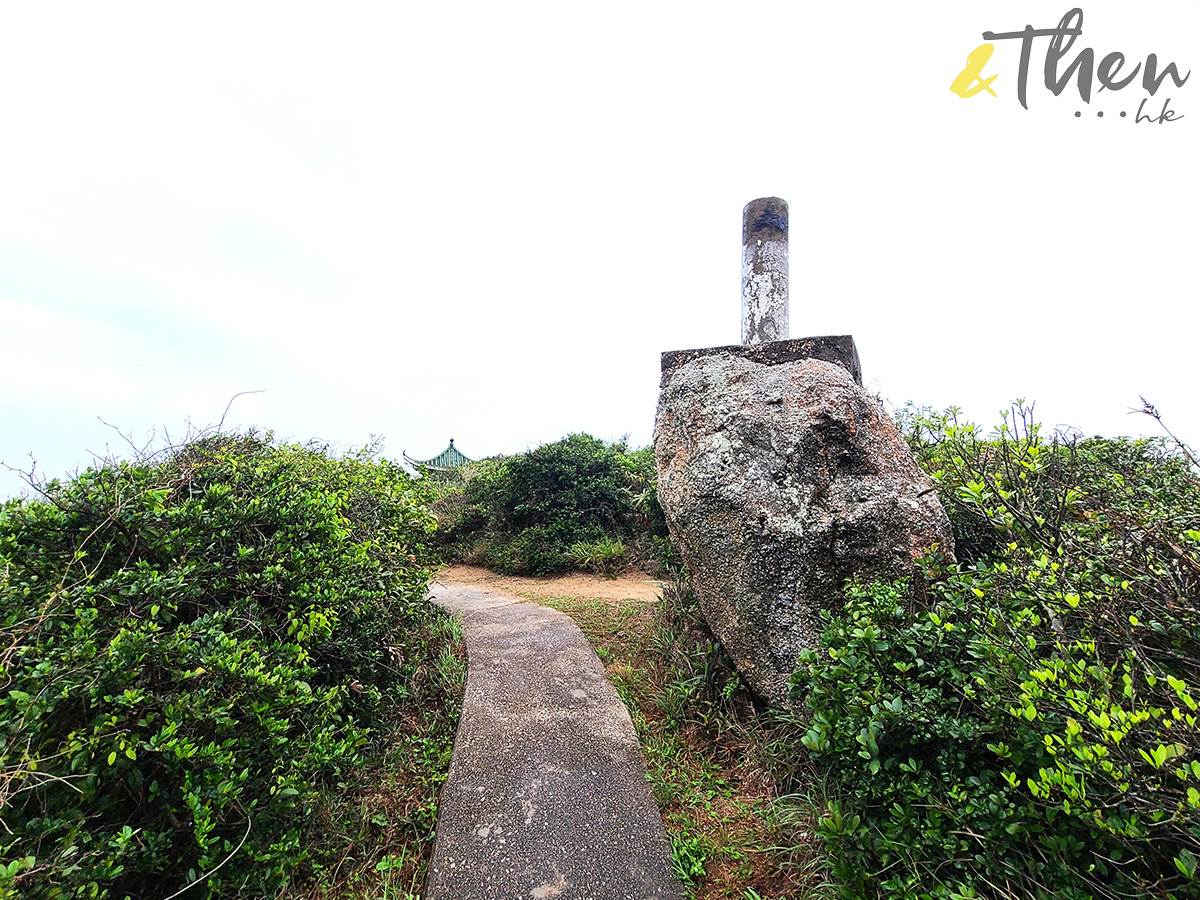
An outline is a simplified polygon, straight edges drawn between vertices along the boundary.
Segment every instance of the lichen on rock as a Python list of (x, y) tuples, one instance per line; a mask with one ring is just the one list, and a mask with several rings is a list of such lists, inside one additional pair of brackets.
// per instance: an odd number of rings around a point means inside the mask
[(911, 576), (917, 559), (934, 549), (953, 556), (951, 528), (928, 476), (920, 470), (903, 439), (880, 404), (840, 365), (810, 357), (768, 365), (729, 351), (695, 357), (664, 373), (656, 418), (655, 441), (659, 499), (692, 578), (704, 616), (752, 689), (773, 705), (788, 706), (789, 681), (802, 648), (816, 648), (821, 629), (820, 610), (841, 608), (845, 581)]

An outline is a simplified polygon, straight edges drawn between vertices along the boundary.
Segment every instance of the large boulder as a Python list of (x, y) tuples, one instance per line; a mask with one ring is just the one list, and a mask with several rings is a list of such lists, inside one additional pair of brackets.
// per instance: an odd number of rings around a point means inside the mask
[(789, 681), (802, 649), (816, 647), (822, 626), (820, 610), (841, 608), (847, 579), (892, 579), (913, 574), (915, 560), (933, 549), (953, 555), (952, 531), (929, 478), (919, 469), (906, 444), (880, 404), (856, 382), (857, 353), (843, 365), (815, 358), (773, 360), (767, 355), (730, 347), (665, 362), (654, 433), (659, 495), (671, 531), (690, 570), (703, 614), (749, 684), (771, 704), (788, 706)]

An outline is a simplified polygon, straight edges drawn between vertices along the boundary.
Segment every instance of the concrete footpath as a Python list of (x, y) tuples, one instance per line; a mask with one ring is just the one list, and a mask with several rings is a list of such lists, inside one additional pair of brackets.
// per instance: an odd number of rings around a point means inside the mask
[(589, 643), (569, 616), (535, 604), (465, 586), (435, 584), (431, 599), (462, 618), (468, 654), (466, 693), (448, 778), (440, 801), (435, 845), (424, 900), (682, 900), (684, 894), (673, 872), (669, 841), (645, 779), (643, 759), (631, 720)]

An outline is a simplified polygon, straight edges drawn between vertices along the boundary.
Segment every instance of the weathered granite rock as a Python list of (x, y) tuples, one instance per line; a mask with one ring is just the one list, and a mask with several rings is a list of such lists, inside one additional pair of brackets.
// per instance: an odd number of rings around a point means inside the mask
[(936, 545), (946, 554), (954, 552), (949, 523), (929, 479), (920, 469), (881, 404), (865, 392), (845, 366), (811, 358), (764, 364), (741, 353), (716, 351), (668, 368), (665, 364), (654, 432), (659, 498), (693, 580), (704, 616), (748, 683), (768, 702), (786, 707), (790, 677), (802, 648), (816, 648), (821, 629), (820, 610), (841, 608), (846, 579), (895, 578), (913, 573), (913, 561)]

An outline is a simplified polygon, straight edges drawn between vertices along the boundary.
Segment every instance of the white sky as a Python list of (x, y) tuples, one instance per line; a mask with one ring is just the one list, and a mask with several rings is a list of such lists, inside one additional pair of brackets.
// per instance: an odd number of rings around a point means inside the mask
[[(1196, 75), (1149, 98), (1140, 81), (1082, 103), (1074, 82), (1057, 98), (1041, 83), (1048, 38), (1033, 43), (1027, 111), (1015, 99), (1019, 41), (1000, 41), (985, 70), (999, 96), (956, 97), (948, 88), (985, 32), (1055, 27), (1070, 4), (1019, 2), (556, 3), (226, 4), (3, 4), (0, 26), (0, 460), (59, 476), (91, 461), (90, 453), (128, 449), (97, 416), (144, 441), (152, 429), (214, 424), (235, 392), (267, 389), (234, 402), (227, 422), (350, 448), (383, 434), (386, 455), (434, 456), (450, 438), (470, 457), (518, 451), (574, 431), (650, 443), (661, 351), (738, 342), (741, 206), (773, 194), (791, 204), (791, 335), (854, 334), (868, 387), (895, 404), (957, 405), (988, 428), (1013, 398), (1035, 400), (1040, 420), (1104, 434), (1155, 433), (1151, 420), (1126, 413), (1145, 394), (1183, 437), (1200, 443), (1200, 411), (1195, 404), (1200, 121), (1200, 0), (1089, 2), (1069, 62), (1085, 47), (1126, 54), (1125, 74), (1150, 53)], [(1182, 120), (1134, 123), (1140, 101), (1157, 116), (1165, 99)], [(20, 491), (17, 477), (0, 470), (0, 498)]]

